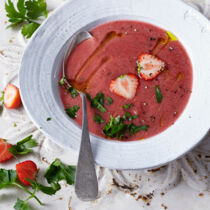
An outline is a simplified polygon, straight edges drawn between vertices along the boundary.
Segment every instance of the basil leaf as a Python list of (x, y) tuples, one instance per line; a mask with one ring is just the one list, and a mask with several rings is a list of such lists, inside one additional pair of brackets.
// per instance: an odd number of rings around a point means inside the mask
[(88, 99), (89, 101), (90, 99), (91, 105), (92, 107), (96, 108), (102, 113), (106, 112), (107, 111), (104, 107), (104, 94), (100, 92), (98, 93), (97, 93), (95, 98), (93, 98), (90, 96), (91, 95), (87, 93), (86, 95)]
[(101, 124), (105, 122), (104, 120), (100, 115), (96, 114), (95, 113), (94, 120), (95, 122), (99, 124)]
[(33, 138), (32, 140), (32, 135), (29, 136), (24, 139), (20, 141), (15, 145), (14, 145), (10, 148), (9, 149), (10, 152), (14, 155), (18, 154), (22, 155), (27, 154), (33, 152), (32, 148), (37, 146), (38, 145), (36, 141)]
[(70, 93), (72, 98), (74, 98), (79, 95), (78, 91), (74, 88), (72, 87), (68, 87), (67, 89)]
[(8, 186), (13, 184), (17, 179), (17, 174), (15, 170), (12, 170), (0, 169), (0, 189), (1, 189)]
[(65, 83), (66, 76), (65, 76), (63, 77), (62, 77), (59, 83), (61, 83), (59, 84), (63, 86)]
[(131, 104), (127, 104), (122, 107), (125, 109), (129, 109), (131, 106)]
[(77, 111), (81, 108), (77, 105), (71, 107), (67, 109), (66, 108), (66, 112), (70, 118), (75, 119), (76, 117), (76, 115)]
[(163, 97), (159, 89), (158, 85), (156, 85), (155, 88), (156, 95), (156, 99), (158, 103), (161, 103)]
[(110, 122), (105, 125), (103, 131), (105, 135), (109, 137), (114, 138), (118, 135), (118, 138), (122, 138), (127, 129), (127, 125), (122, 122), (121, 121), (120, 115), (115, 118), (112, 117), (112, 115), (110, 115)]
[(141, 130), (143, 130), (147, 131), (147, 130), (149, 126), (147, 125), (137, 126), (132, 123), (128, 126), (130, 135), (131, 136)]
[(106, 105), (108, 106), (113, 103), (113, 99), (109, 96), (107, 96), (106, 99), (108, 101)]

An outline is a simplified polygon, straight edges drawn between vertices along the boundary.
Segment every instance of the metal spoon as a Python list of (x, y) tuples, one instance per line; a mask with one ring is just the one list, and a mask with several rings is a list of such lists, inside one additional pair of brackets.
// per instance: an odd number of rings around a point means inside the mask
[[(89, 135), (88, 124), (87, 113), (87, 109), (86, 96), (84, 92), (78, 91), (82, 99), (83, 109), (83, 115), (82, 132), (80, 148), (78, 161), (76, 173), (75, 187), (75, 191), (77, 196), (80, 200), (87, 201), (95, 200), (97, 198), (98, 192), (98, 184), (96, 174), (94, 161)], [(86, 31), (82, 31), (74, 36), (71, 40), (71, 42), (64, 56), (63, 62), (62, 64), (64, 80), (65, 84), (69, 87), (71, 87), (71, 85), (68, 81), (65, 76), (66, 74), (66, 62), (68, 58), (68, 57), (75, 46), (81, 42), (92, 37), (90, 33)]]

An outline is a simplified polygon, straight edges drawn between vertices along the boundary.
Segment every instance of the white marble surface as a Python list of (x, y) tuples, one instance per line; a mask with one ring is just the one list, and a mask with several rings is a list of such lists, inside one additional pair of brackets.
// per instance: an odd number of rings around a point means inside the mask
[[(210, 138), (206, 138), (198, 147), (183, 157), (158, 170), (153, 172), (145, 170), (139, 171), (120, 171), (110, 170), (98, 167), (100, 196), (98, 200), (94, 202), (82, 202), (77, 199), (75, 195), (73, 186), (66, 186), (64, 182), (61, 189), (55, 196), (48, 196), (38, 192), (39, 197), (46, 205), (41, 207), (34, 201), (30, 199), (30, 203), (33, 209), (48, 209), (52, 210), (56, 209), (89, 210), (106, 210), (119, 209), (123, 210), (132, 209), (132, 210), (141, 209), (155, 210), (164, 209), (164, 206), (171, 210), (201, 210), (205, 210), (210, 209), (210, 194), (209, 190), (210, 160), (208, 156), (210, 153)], [(5, 110), (2, 117), (0, 117), (0, 129), (1, 137), (9, 139), (14, 143), (19, 139), (27, 135), (32, 133), (39, 143), (39, 146), (34, 154), (26, 157), (21, 157), (20, 160), (30, 159), (35, 161), (40, 169), (40, 174), (39, 178), (41, 183), (44, 171), (48, 165), (46, 162), (52, 162), (57, 156), (64, 162), (70, 164), (76, 164), (77, 159), (76, 155), (63, 148), (59, 147), (41, 134), (28, 118), (23, 109), (11, 111)], [(0, 1), (0, 90), (2, 90), (6, 83), (11, 82), (18, 84), (18, 73), (20, 60), (25, 44), (19, 32), (10, 29), (6, 30), (4, 6), (4, 1)], [(23, 193), (13, 188), (0, 190), (0, 210), (12, 209), (18, 195), (22, 200), (27, 196)], [(200, 0), (191, 0), (192, 5), (208, 16), (208, 8), (204, 5), (208, 5), (208, 1)], [(63, 0), (47, 0), (50, 11), (51, 10), (62, 4)], [(0, 167), (9, 168), (14, 168), (17, 161), (13, 160), (5, 164), (0, 164)], [(117, 187), (113, 185), (113, 177), (116, 181)], [(19, 126), (13, 127), (14, 122)], [(146, 195), (148, 199), (141, 198)], [(154, 195), (147, 195), (152, 192)]]

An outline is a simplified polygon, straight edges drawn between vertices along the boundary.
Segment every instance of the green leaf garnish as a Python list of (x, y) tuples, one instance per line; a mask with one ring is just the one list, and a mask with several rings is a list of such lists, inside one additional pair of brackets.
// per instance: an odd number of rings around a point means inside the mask
[(79, 95), (78, 91), (74, 88), (71, 86), (69, 86), (65, 85), (65, 80), (67, 79), (65, 75), (64, 77), (61, 78), (59, 83), (62, 87), (63, 85), (65, 89), (66, 88), (70, 93), (72, 97), (73, 98), (74, 98)]
[(0, 169), (0, 189), (1, 189), (8, 186), (13, 184), (16, 180), (17, 178), (17, 174), (15, 170), (12, 170)]
[(76, 168), (75, 166), (69, 166), (62, 163), (59, 159), (55, 159), (55, 160), (49, 167), (46, 171), (45, 175), (44, 175), (47, 180), (47, 181), (54, 189), (58, 189), (60, 186), (59, 181), (64, 180), (70, 185), (74, 184)]
[(68, 87), (67, 89), (70, 93), (72, 98), (74, 98), (79, 95), (78, 91), (74, 88), (71, 86), (72, 87)]
[(169, 41), (177, 41), (178, 39), (172, 32), (168, 31), (166, 31), (167, 36), (169, 37)]
[(50, 121), (51, 119), (49, 116), (46, 120), (46, 121)]
[(9, 151), (13, 154), (11, 155), (15, 155), (19, 154), (22, 155), (27, 154), (33, 152), (32, 148), (37, 146), (38, 145), (36, 141), (32, 138), (32, 135), (29, 136), (24, 139), (20, 141), (15, 145), (13, 145), (10, 149), (9, 147)]
[(120, 115), (114, 118), (110, 114), (110, 122), (107, 123), (104, 127), (103, 131), (106, 136), (113, 138), (118, 137), (118, 139), (122, 139), (123, 135), (124, 137), (126, 132), (128, 129), (130, 136), (131, 136), (137, 132), (141, 130), (147, 130), (149, 126), (145, 125), (143, 125), (137, 126), (132, 123), (130, 124), (125, 124), (123, 121), (127, 119), (131, 120), (130, 121), (138, 117), (138, 115), (130, 116), (132, 115), (128, 112), (126, 112), (124, 116), (121, 119)]
[(131, 136), (141, 130), (147, 131), (147, 130), (149, 126), (147, 125), (137, 126), (132, 123), (128, 126), (128, 127), (130, 135)]
[(108, 106), (113, 103), (113, 99), (109, 96), (107, 96), (106, 99), (108, 101), (106, 105)]
[(71, 107), (67, 109), (66, 108), (66, 112), (70, 118), (75, 119), (76, 117), (76, 115), (77, 111), (81, 108), (77, 105), (75, 105)]
[(62, 86), (65, 84), (66, 76), (65, 76), (61, 78), (59, 84), (60, 82), (61, 87)]
[(95, 98), (92, 98), (87, 92), (86, 95), (88, 99), (89, 101), (90, 99), (91, 105), (92, 107), (96, 108), (102, 113), (106, 112), (107, 111), (104, 107), (104, 94), (101, 92), (100, 92), (96, 94)]
[(155, 88), (156, 95), (156, 99), (158, 103), (161, 103), (163, 97), (159, 89), (158, 85), (156, 85)]
[(26, 199), (25, 201), (19, 199), (18, 197), (17, 200), (14, 206), (14, 209), (19, 210), (31, 210), (31, 208), (30, 208), (28, 203)]
[(127, 120), (127, 118), (130, 122), (131, 121), (137, 118), (138, 117), (140, 116), (138, 115), (133, 115), (133, 116), (127, 111), (126, 111), (122, 118), (123, 120)]
[(124, 135), (127, 129), (127, 125), (125, 123), (121, 122), (121, 120), (120, 116), (118, 116), (115, 118), (112, 117), (112, 115), (110, 115), (110, 122), (105, 125), (103, 131), (105, 135), (109, 137), (114, 138), (118, 135), (118, 138), (121, 139)]
[(95, 114), (94, 119), (95, 122), (99, 124), (100, 124), (104, 123), (104, 119), (100, 116), (101, 115)]
[(131, 104), (127, 104), (122, 107), (125, 109), (129, 109), (131, 106)]
[(11, 0), (7, 0), (5, 4), (5, 9), (7, 13), (7, 17), (9, 18), (10, 25), (7, 27), (14, 27), (18, 25), (23, 24), (21, 27), (22, 27), (22, 35), (29, 39), (36, 29), (41, 25), (35, 20), (37, 20), (41, 17), (45, 17), (46, 18), (48, 13), (47, 6), (46, 2), (43, 0), (18, 0), (17, 3), (17, 10), (15, 7), (12, 1)]

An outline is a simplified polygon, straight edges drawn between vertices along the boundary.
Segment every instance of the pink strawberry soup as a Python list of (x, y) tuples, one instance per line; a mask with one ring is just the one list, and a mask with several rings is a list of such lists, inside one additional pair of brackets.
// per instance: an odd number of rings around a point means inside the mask
[[(91, 30), (92, 38), (81, 43), (75, 47), (68, 59), (66, 77), (75, 88), (85, 91), (88, 95), (88, 117), (89, 129), (91, 133), (109, 140), (114, 139), (118, 139), (122, 141), (139, 140), (147, 138), (158, 134), (174, 124), (183, 111), (189, 99), (192, 87), (192, 68), (190, 60), (184, 48), (180, 42), (173, 34), (153, 25), (137, 21), (124, 20), (109, 22), (98, 26)], [(80, 97), (73, 88), (69, 90), (64, 84), (61, 73), (60, 90), (61, 98), (65, 109), (68, 115), (76, 121), (81, 127), (82, 123), (82, 105)]]

